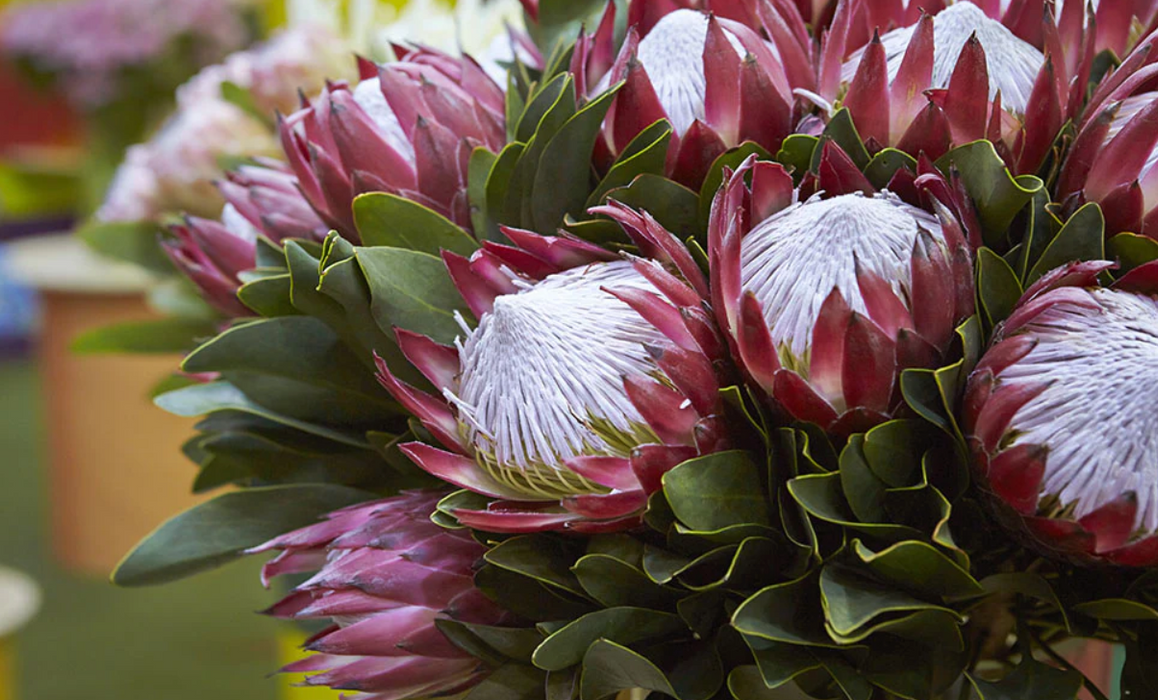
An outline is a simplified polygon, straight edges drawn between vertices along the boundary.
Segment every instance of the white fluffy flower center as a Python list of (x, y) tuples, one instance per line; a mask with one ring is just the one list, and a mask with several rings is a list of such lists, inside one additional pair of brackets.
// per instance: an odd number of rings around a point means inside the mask
[(1087, 291), (1101, 309), (1080, 309), (1031, 326), (1037, 344), (1027, 356), (1005, 370), (999, 377), (1000, 383), (1049, 384), (1047, 389), (1020, 408), (1010, 423), (1015, 436), (1011, 444), (1044, 445), (1048, 449), (1042, 495), (1057, 495), (1062, 506), (1075, 506), (1074, 517), (1080, 518), (1131, 491), (1139, 499), (1136, 526), (1150, 532), (1158, 531), (1158, 413), (1155, 409), (1158, 384), (1158, 299), (1106, 289)]
[[(664, 16), (639, 43), (637, 58), (646, 70), (657, 95), (677, 135), (685, 133), (695, 120), (705, 118), (706, 82), (703, 55), (708, 29), (708, 17), (704, 13), (687, 9), (681, 9)], [(725, 29), (725, 34), (738, 55), (743, 56), (746, 52), (737, 37)]]
[[(970, 1), (955, 3), (934, 16), (934, 58), (932, 88), (947, 88), (961, 51), (972, 34), (976, 34), (985, 52), (989, 75), (989, 97), (991, 101), (1000, 90), (1003, 107), (1015, 113), (1023, 114), (1038, 73), (1045, 60), (1044, 55), (1035, 47), (1019, 38), (997, 20), (992, 19)], [(881, 37), (887, 58), (888, 73), (890, 82), (895, 78), (916, 27), (912, 26), (892, 30)], [(863, 55), (863, 48), (855, 53), (843, 67), (843, 79), (851, 81)]]
[(608, 444), (607, 430), (596, 430), (591, 423), (597, 421), (626, 436), (638, 434), (643, 421), (625, 393), (623, 378), (657, 371), (646, 347), (664, 342), (660, 332), (622, 301), (603, 291), (602, 287), (655, 289), (628, 261), (617, 261), (578, 268), (550, 276), (516, 293), (497, 297), (493, 308), (460, 345), (461, 372), (456, 393), (446, 392), (458, 410), (461, 428), (481, 456), (502, 469), (563, 471), (561, 460), (580, 455), (611, 454), (625, 456), (632, 446)]
[(388, 144), (413, 164), (416, 159), (413, 145), (406, 135), (395, 113), (382, 93), (379, 78), (361, 81), (353, 90), (354, 101), (365, 111), (379, 128)]
[(797, 358), (804, 358), (811, 345), (813, 331), (824, 299), (837, 287), (851, 309), (863, 314), (868, 311), (857, 281), (858, 267), (888, 281), (902, 300), (910, 299), (912, 252), (921, 228), (930, 232), (939, 240), (943, 240), (939, 222), (925, 211), (906, 204), (888, 192), (869, 197), (851, 193), (823, 200), (816, 196), (803, 204), (797, 203), (764, 220), (747, 234), (741, 244), (741, 287), (746, 292), (752, 292), (760, 302), (774, 342)]

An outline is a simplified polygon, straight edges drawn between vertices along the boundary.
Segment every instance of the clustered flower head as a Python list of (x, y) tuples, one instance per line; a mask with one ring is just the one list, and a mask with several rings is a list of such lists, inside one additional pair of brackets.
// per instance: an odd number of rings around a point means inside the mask
[[(1014, 696), (1028, 676), (1072, 699), (1084, 683), (1072, 671), (1039, 667), (1066, 635), (1110, 637), (1135, 650), (1147, 641), (1158, 590), (1138, 569), (1158, 565), (1158, 230), (1158, 88), (1156, 2), (1047, 3), (1038, 1), (634, 0), (558, 24), (559, 5), (522, 0), (537, 47), (513, 29), (510, 50), (529, 59), (500, 81), (472, 57), (406, 44), (389, 63), (358, 60), (359, 80), (332, 79), (277, 121), (284, 164), (261, 158), (216, 182), (227, 203), (219, 218), (188, 216), (164, 245), (172, 261), (231, 323), (232, 342), (201, 346), (189, 359), (223, 364), (220, 381), (197, 396), (218, 411), (190, 453), (229, 449), (222, 436), (284, 447), (285, 471), (237, 481), (296, 489), (322, 472), (326, 496), (357, 501), (344, 468), (368, 459), (375, 497), (248, 551), (278, 551), (262, 575), (313, 573), (268, 612), (283, 618), (332, 620), (288, 671), (308, 673), (307, 682), (390, 700), (506, 691), (524, 681), (529, 696), (596, 699), (641, 684), (678, 697), (762, 697), (793, 679), (812, 698)], [(260, 381), (230, 378), (245, 336), (281, 358)], [(309, 328), (308, 353), (326, 353), (316, 375), (286, 345), (286, 329)], [(250, 278), (278, 300), (246, 307), (237, 291)], [(122, 175), (135, 193), (151, 190), (134, 161)], [(1122, 679), (1139, 687), (1136, 650)]]
[(175, 3), (158, 0), (66, 0), (57, 2), (27, 3), (9, 8), (3, 15), (0, 49), (7, 55), (29, 63), (36, 70), (57, 76), (66, 95), (80, 107), (97, 107), (124, 93), (128, 71), (148, 71), (153, 63), (164, 59), (175, 60), (179, 42), (190, 42), (194, 67), (211, 63), (240, 48), (249, 40), (249, 32), (237, 3), (232, 0), (191, 0)]

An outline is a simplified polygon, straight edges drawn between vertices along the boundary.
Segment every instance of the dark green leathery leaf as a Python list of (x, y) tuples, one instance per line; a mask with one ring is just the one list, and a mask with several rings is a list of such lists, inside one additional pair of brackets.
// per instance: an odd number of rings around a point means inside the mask
[(478, 245), (468, 233), (440, 214), (409, 199), (388, 193), (374, 192), (357, 196), (353, 203), (353, 216), (364, 246), (387, 246), (414, 250), (439, 256), (441, 249), (467, 256), (478, 249)]
[(1028, 657), (998, 683), (979, 679), (971, 675), (967, 676), (981, 700), (1072, 700), (1077, 697), (1083, 681), (1080, 673), (1072, 670), (1057, 669), (1037, 661)]
[(741, 451), (729, 451), (696, 458), (677, 466), (663, 476), (664, 491), (677, 518), (686, 525), (696, 530), (710, 531), (737, 524), (750, 524), (765, 525), (770, 523), (767, 502), (761, 482), (760, 469), (748, 453)]
[(281, 534), (314, 523), (325, 513), (373, 498), (373, 494), (337, 485), (289, 485), (227, 493), (192, 508), (168, 520), (136, 546), (120, 563), (112, 575), (113, 582), (127, 587), (164, 583), (217, 567), (240, 556), (245, 549), (259, 545)]
[(612, 190), (629, 185), (637, 177), (644, 174), (663, 175), (669, 146), (672, 135), (672, 128), (665, 118), (652, 124), (636, 135), (616, 160), (587, 200), (587, 206), (594, 206), (602, 202), (606, 194)]
[(614, 557), (603, 554), (588, 554), (576, 561), (572, 570), (587, 595), (606, 607), (630, 606), (672, 611), (682, 594), (676, 589), (656, 584), (641, 570)]
[(677, 635), (689, 633), (686, 624), (677, 615), (635, 607), (619, 607), (604, 609), (584, 615), (551, 634), (534, 652), (533, 659), (536, 666), (545, 670), (560, 670), (580, 662), (589, 646), (601, 638), (627, 645), (653, 640), (668, 640)]
[(981, 312), (985, 314), (986, 325), (990, 329), (1009, 316), (1020, 297), (1023, 291), (1022, 287), (1015, 272), (1007, 262), (990, 249), (983, 247), (977, 252), (977, 290)]
[(936, 161), (937, 167), (948, 175), (958, 173), (965, 188), (976, 207), (982, 228), (985, 244), (992, 246), (1000, 246), (1013, 220), (1043, 186), (1042, 180), (1032, 175), (1013, 176), (1009, 171), (991, 143), (987, 141), (977, 141), (952, 149)]
[(1052, 269), (1074, 261), (1099, 260), (1104, 258), (1104, 220), (1099, 205), (1090, 203), (1079, 209), (1070, 217), (1054, 239), (1046, 247), (1028, 274), (1025, 283), (1030, 284)]
[(386, 247), (358, 249), (357, 260), (368, 282), (372, 300), (371, 310), (381, 330), (400, 328), (423, 334), (440, 343), (450, 343), (463, 332), (455, 318), (455, 311), (467, 318), (470, 313), (450, 278), (440, 257), (415, 251)]

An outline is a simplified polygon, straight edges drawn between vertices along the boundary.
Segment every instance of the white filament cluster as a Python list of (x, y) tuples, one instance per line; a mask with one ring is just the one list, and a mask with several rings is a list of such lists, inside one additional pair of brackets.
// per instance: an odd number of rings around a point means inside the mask
[[(640, 42), (636, 57), (646, 70), (659, 100), (668, 116), (676, 135), (684, 134), (695, 120), (705, 118), (706, 83), (703, 55), (708, 29), (708, 16), (696, 10), (681, 9), (664, 16)], [(725, 29), (725, 34), (738, 55), (743, 56), (746, 51), (734, 34)]]
[[(947, 88), (961, 51), (970, 37), (975, 33), (985, 52), (989, 76), (989, 99), (993, 100), (999, 90), (1003, 107), (1018, 114), (1024, 114), (1036, 78), (1045, 60), (1044, 55), (1035, 47), (1017, 37), (999, 21), (990, 18), (979, 8), (968, 0), (955, 3), (934, 16), (934, 60), (931, 88)], [(916, 27), (912, 25), (892, 30), (880, 38), (886, 54), (890, 84), (896, 76)], [(864, 53), (863, 48), (853, 54), (842, 68), (842, 79), (849, 81), (853, 79)]]
[(630, 307), (601, 288), (636, 288), (654, 291), (654, 287), (625, 260), (573, 269), (551, 276), (516, 293), (497, 297), (492, 312), (485, 314), (477, 327), (460, 345), (461, 373), (456, 392), (445, 392), (458, 411), (459, 420), (471, 444), (506, 469), (564, 470), (560, 460), (584, 454), (610, 454), (615, 452), (591, 426), (593, 417), (628, 435), (643, 421), (625, 393), (623, 378), (657, 371), (646, 346), (663, 343), (662, 333)]
[(1048, 388), (1020, 408), (1011, 421), (1012, 446), (1020, 444), (1042, 445), (1048, 449), (1042, 495), (1057, 495), (1062, 506), (1074, 506), (1074, 518), (1079, 518), (1131, 491), (1139, 499), (1136, 526), (1150, 532), (1158, 531), (1158, 318), (1158, 299), (1106, 289), (1087, 290), (1098, 309), (1073, 309), (1059, 318), (1032, 323), (1030, 332), (1038, 342), (1028, 355), (1000, 374), (1000, 384), (1048, 384)]
[(912, 254), (920, 229), (928, 230), (939, 241), (943, 240), (939, 222), (927, 212), (904, 203), (888, 192), (869, 197), (856, 193), (821, 200), (818, 195), (805, 202), (792, 205), (759, 223), (741, 242), (741, 286), (744, 292), (752, 292), (761, 304), (774, 341), (797, 357), (804, 357), (811, 346), (813, 329), (826, 296), (837, 287), (851, 309), (863, 314), (868, 311), (857, 281), (857, 270), (868, 271), (889, 282), (897, 295), (906, 302), (910, 299)]

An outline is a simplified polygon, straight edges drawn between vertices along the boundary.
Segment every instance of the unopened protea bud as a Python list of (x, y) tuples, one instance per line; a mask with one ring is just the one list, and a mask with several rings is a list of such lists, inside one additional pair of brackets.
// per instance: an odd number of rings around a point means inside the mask
[(885, 421), (901, 401), (896, 388), (901, 369), (934, 365), (950, 341), (956, 324), (972, 312), (972, 271), (968, 247), (957, 221), (939, 204), (937, 218), (887, 192), (842, 194), (825, 199), (816, 194), (802, 203), (790, 177), (779, 164), (748, 160), (716, 195), (709, 230), (714, 306), (722, 330), (728, 335), (747, 375), (794, 418), (812, 422), (841, 435)]
[[(847, 107), (871, 152), (890, 145), (916, 156), (922, 152), (935, 159), (952, 147), (985, 138), (991, 141), (1015, 172), (1034, 172), (1041, 165), (1069, 112), (1067, 95), (1070, 79), (1065, 62), (1055, 56), (1047, 61), (1043, 52), (969, 1), (957, 2), (933, 16), (924, 15), (915, 23), (874, 37), (836, 70), (847, 46), (854, 12), (849, 3), (842, 3), (823, 49), (822, 92), (827, 100), (835, 98), (842, 83), (849, 85), (840, 105)], [(1059, 44), (1051, 13), (1045, 17), (1055, 51)]]
[(1134, 566), (1158, 565), (1158, 427), (1155, 423), (1154, 391), (1158, 361), (1158, 269), (1151, 263), (1123, 276), (1113, 288), (1097, 287), (1097, 278), (1111, 263), (1090, 262), (1070, 265), (1047, 274), (1024, 295), (969, 379), (963, 422), (975, 455), (982, 487), (991, 495), (998, 516), (1043, 552), (1081, 562), (1099, 561)]
[(487, 675), (479, 661), (454, 645), (434, 624), (441, 618), (486, 625), (502, 624), (508, 616), (473, 586), (473, 569), (486, 550), (466, 532), (443, 529), (429, 521), (442, 492), (415, 491), (333, 512), (321, 523), (281, 536), (250, 551), (281, 550), (263, 569), (263, 582), (285, 573), (317, 572), (266, 612), (274, 616), (297, 620), (331, 620), (333, 625), (310, 639), (305, 648), (316, 653), (283, 669), (287, 672), (308, 673), (304, 684), (367, 693), (368, 697), (404, 700), (454, 694), (472, 687)]
[(603, 212), (618, 217), (648, 255), (669, 261), (683, 280), (653, 260), (622, 260), (578, 239), (545, 237), (509, 228), (503, 232), (520, 248), (488, 244), (470, 260), (444, 253), (450, 273), (479, 321), (477, 327), (463, 326), (463, 335), (453, 347), (440, 346), (424, 336), (398, 331), (399, 347), (442, 396), (427, 395), (397, 380), (381, 360), (381, 382), (450, 452), (417, 442), (401, 448), (422, 468), (451, 483), (499, 499), (484, 511), (456, 510), (460, 522), (483, 530), (509, 532), (555, 529), (606, 531), (638, 526), (648, 495), (659, 488), (661, 474), (682, 461), (725, 445), (715, 363), (722, 349), (708, 317), (698, 303), (707, 288), (701, 274), (674, 238), (649, 218), (615, 205)]
[(1106, 235), (1127, 231), (1158, 238), (1158, 168), (1153, 167), (1158, 160), (1158, 91), (1154, 90), (1152, 76), (1158, 65), (1158, 34), (1151, 34), (1126, 58), (1118, 69), (1104, 79), (1092, 96), (1058, 180), (1057, 198), (1070, 211), (1087, 202), (1099, 202), (1106, 219)]
[(252, 313), (236, 298), (243, 272), (253, 269), (256, 263), (256, 245), (259, 235), (277, 243), (287, 238), (321, 240), (328, 230), (302, 197), (295, 177), (286, 171), (283, 164), (264, 160), (262, 165), (247, 165), (227, 174), (227, 179), (217, 184), (226, 202), (219, 221), (187, 216), (184, 224), (171, 227), (175, 238), (164, 242), (164, 248), (178, 269), (192, 281), (210, 304), (228, 316), (246, 316)]
[(691, 9), (647, 9), (648, 2), (632, 2), (628, 18), (634, 22), (616, 59), (611, 63), (615, 5), (611, 3), (597, 33), (579, 39), (571, 68), (593, 94), (625, 80), (605, 122), (606, 143), (612, 155), (621, 153), (642, 130), (662, 118), (669, 121), (674, 131), (666, 168), (673, 179), (697, 189), (713, 160), (729, 148), (745, 141), (753, 141), (775, 154), (784, 138), (793, 131), (794, 88), (813, 89), (809, 42), (804, 24), (791, 6), (763, 2), (759, 18), (767, 21), (752, 27), (738, 21)]
[(505, 141), (503, 92), (471, 57), (454, 58), (427, 48), (405, 53), (399, 61), (378, 67), (362, 62), (363, 79), (353, 90), (344, 82), (333, 83), (304, 108), (281, 120), (280, 131), (286, 158), (299, 179), (304, 195), (325, 222), (351, 240), (358, 241), (352, 210), (352, 199), (363, 192), (382, 191), (409, 198), (446, 216), (464, 228), (471, 227), (466, 188), (467, 166), (472, 149), (480, 145), (498, 151)]

